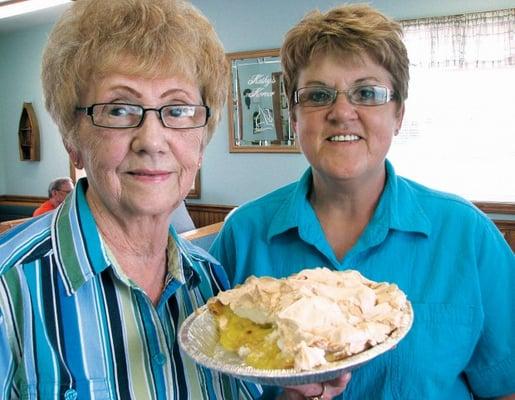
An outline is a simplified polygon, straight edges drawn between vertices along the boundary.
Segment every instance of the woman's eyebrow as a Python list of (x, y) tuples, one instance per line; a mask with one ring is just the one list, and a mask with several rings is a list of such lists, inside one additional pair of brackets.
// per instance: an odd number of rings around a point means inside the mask
[(161, 94), (160, 98), (163, 98), (169, 96), (170, 94), (174, 94), (175, 92), (179, 92), (184, 94), (188, 96), (190, 95), (185, 91), (183, 89), (177, 88), (173, 88), (168, 90), (162, 94)]
[(141, 93), (130, 87), (125, 85), (116, 85), (114, 86), (109, 88), (109, 90), (118, 90), (127, 91), (131, 93), (133, 95), (138, 98), (140, 98), (142, 97)]
[(358, 84), (371, 81), (378, 82), (380, 82), (380, 80), (373, 76), (368, 76), (370, 77), (366, 77), (360, 78), (354, 81), (354, 84)]
[[(367, 76), (369, 77), (364, 77), (357, 79), (356, 80), (352, 82), (351, 86), (355, 86), (356, 84), (360, 84), (372, 81), (377, 82), (381, 82), (376, 77), (372, 76)], [(315, 80), (309, 80), (305, 83), (303, 84), (304, 88), (306, 86), (323, 86), (332, 87), (332, 85), (330, 85), (323, 81), (314, 79)]]
[(330, 86), (327, 83), (319, 80), (310, 80), (303, 84), (305, 86)]

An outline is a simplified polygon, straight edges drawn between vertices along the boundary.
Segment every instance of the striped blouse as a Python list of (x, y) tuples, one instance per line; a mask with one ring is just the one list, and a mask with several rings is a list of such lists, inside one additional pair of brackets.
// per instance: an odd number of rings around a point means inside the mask
[(123, 274), (103, 242), (85, 198), (87, 179), (80, 179), (76, 189), (57, 210), (18, 226), (0, 236), (0, 399), (124, 399), (160, 400), (241, 399), (260, 398), (261, 388), (200, 367), (180, 351), (176, 338), (178, 327), (187, 316), (219, 290), (227, 287), (227, 278), (220, 264), (205, 252), (180, 238), (170, 229), (168, 252), (168, 275), (161, 298), (156, 307), (141, 289)]

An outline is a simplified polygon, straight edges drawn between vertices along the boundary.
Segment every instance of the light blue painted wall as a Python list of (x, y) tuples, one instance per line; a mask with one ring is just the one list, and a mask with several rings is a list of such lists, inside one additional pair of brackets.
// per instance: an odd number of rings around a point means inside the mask
[[(40, 80), (40, 67), (42, 50), (51, 26), (41, 26), (25, 31), (20, 31), (0, 36), (0, 169), (0, 194), (19, 195), (31, 195), (46, 196), (49, 181), (56, 177), (69, 175), (68, 158), (61, 141), (58, 130), (45, 109), (43, 102)], [(40, 153), (41, 161), (37, 162), (25, 161), (20, 161), (18, 147), (18, 128), (23, 102), (31, 102), (38, 120), (40, 132)]]
[[(36, 195), (45, 196), (48, 181), (54, 177), (68, 174), (68, 160), (55, 126), (44, 110), (39, 79), (40, 54), (51, 26), (40, 26), (29, 30), (0, 35), (0, 194)], [(206, 150), (201, 178), (202, 198), (193, 202), (209, 204), (237, 205), (297, 179), (308, 165), (301, 154), (232, 154), (228, 152), (228, 123), (226, 112), (214, 137)], [(192, 0), (213, 23), (228, 52), (274, 48), (279, 47), (284, 33), (308, 11), (314, 8), (325, 10), (341, 2), (326, 0)], [(513, 7), (513, 0), (427, 0), (423, 1), (397, 0), (376, 0), (369, 3), (395, 18), (402, 19), (456, 14)], [(17, 127), (22, 103), (27, 100), (32, 101), (39, 119), (41, 131), (41, 161), (37, 163), (20, 162), (18, 157), (17, 142)]]

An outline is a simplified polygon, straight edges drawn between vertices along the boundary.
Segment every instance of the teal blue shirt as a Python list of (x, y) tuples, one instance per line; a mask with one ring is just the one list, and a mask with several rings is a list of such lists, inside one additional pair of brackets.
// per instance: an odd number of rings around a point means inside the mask
[(219, 263), (203, 250), (182, 239), (170, 228), (168, 240), (168, 273), (163, 292), (156, 307), (139, 286), (124, 275), (106, 248), (85, 197), (87, 181), (81, 178), (76, 189), (56, 211), (45, 214), (0, 235), (0, 399), (77, 400), (188, 400), (230, 400), (260, 398), (261, 388), (201, 367), (179, 350), (177, 332), (182, 321), (221, 289), (227, 288), (227, 278)]
[(240, 207), (230, 216), (210, 251), (225, 267), (233, 284), (241, 283), (248, 275), (284, 277), (305, 268), (326, 266), (335, 270), (356, 269), (372, 280), (394, 282), (406, 293), (414, 308), (415, 322), (408, 336), (394, 349), (356, 370), (342, 399), (422, 399), (449, 400), (470, 399), (472, 393), (480, 397), (493, 397), (515, 392), (515, 259), (512, 251), (489, 218), (468, 202), (456, 196), (435, 191), (396, 175), (391, 164), (386, 161), (387, 178), (385, 187), (372, 218), (357, 242), (341, 261), (336, 257), (308, 200), (312, 177), (310, 169), (296, 182)]

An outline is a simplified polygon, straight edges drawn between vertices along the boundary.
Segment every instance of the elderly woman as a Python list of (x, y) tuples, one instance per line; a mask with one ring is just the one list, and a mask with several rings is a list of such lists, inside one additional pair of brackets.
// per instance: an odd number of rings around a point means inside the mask
[[(409, 64), (399, 25), (368, 6), (351, 5), (336, 8), (326, 13), (312, 12), (287, 33), (281, 52), (286, 92), (289, 100), (292, 124), (310, 166), (300, 180), (240, 207), (228, 218), (222, 232), (213, 245), (212, 252), (227, 269), (232, 284), (240, 283), (249, 275), (286, 276), (308, 267), (326, 266), (335, 270), (356, 269), (372, 280), (395, 282), (413, 303), (415, 322), (409, 334), (396, 348), (355, 371), (345, 390), (346, 399), (446, 399), (495, 398), (515, 393), (515, 264), (513, 254), (493, 223), (470, 203), (454, 195), (438, 192), (396, 175), (393, 166), (385, 159), (393, 138), (401, 128), (408, 91)], [(326, 399), (335, 393), (330, 382), (317, 389)]]
[(58, 126), (65, 146), (75, 166), (86, 170), (87, 178), (79, 181), (75, 190), (58, 209), (0, 236), (0, 398), (49, 399), (234, 399), (259, 397), (261, 389), (199, 367), (179, 351), (176, 335), (180, 322), (228, 282), (223, 269), (211, 256), (179, 238), (169, 224), (170, 214), (187, 195), (201, 162), (204, 149), (214, 131), (226, 96), (228, 70), (222, 46), (209, 22), (189, 3), (179, 0), (77, 0), (63, 16), (52, 31), (43, 59), (42, 76), (47, 108)]

